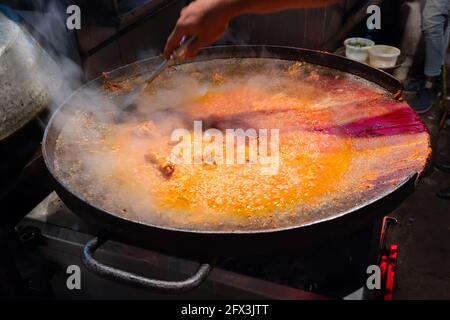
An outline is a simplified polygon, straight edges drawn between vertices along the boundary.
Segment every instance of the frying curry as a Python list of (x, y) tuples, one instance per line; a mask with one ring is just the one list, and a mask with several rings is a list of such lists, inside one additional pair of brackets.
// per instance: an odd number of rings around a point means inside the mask
[[(222, 59), (184, 64), (168, 70), (148, 86), (145, 91), (129, 106), (117, 106), (114, 102), (120, 91), (133, 86), (134, 79), (112, 84), (109, 79), (102, 96), (88, 96), (75, 104), (57, 139), (55, 166), (57, 175), (66, 186), (82, 198), (109, 212), (141, 222), (183, 229), (233, 231), (288, 227), (293, 224), (304, 224), (321, 217), (330, 217), (382, 196), (413, 174), (423, 170), (429, 154), (429, 138), (426, 128), (409, 106), (381, 88), (365, 80), (349, 74), (307, 63), (258, 58)], [(204, 130), (211, 129), (224, 134), (229, 130), (278, 130), (277, 169), (274, 174), (261, 174), (267, 164), (250, 160), (250, 138), (244, 146), (245, 163), (228, 163), (202, 157), (196, 162), (174, 161), (173, 151), (179, 141), (173, 139), (174, 130), (181, 129), (194, 136), (194, 121), (201, 121)], [(255, 141), (259, 147), (264, 137), (269, 140), (267, 148), (270, 154), (271, 136), (258, 136)], [(204, 133), (200, 138), (203, 150), (212, 141)], [(223, 139), (223, 151), (228, 151)]]

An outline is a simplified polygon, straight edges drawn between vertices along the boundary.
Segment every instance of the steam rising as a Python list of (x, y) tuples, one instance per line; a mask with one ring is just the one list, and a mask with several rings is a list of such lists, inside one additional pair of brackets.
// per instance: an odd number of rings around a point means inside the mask
[[(68, 1), (54, 1), (38, 0), (32, 2), (36, 9), (33, 13), (32, 19), (29, 23), (31, 28), (27, 29), (39, 40), (43, 40), (44, 49), (49, 53), (51, 57), (58, 67), (59, 73), (57, 77), (49, 77), (47, 67), (42, 67), (41, 71), (42, 73), (41, 78), (48, 83), (52, 103), (50, 107), (54, 110), (75, 90), (82, 85), (83, 77), (83, 73), (79, 64), (81, 63), (78, 54), (78, 50), (75, 44), (75, 33), (66, 29), (66, 8), (72, 2)], [(28, 21), (25, 11), (25, 20)]]

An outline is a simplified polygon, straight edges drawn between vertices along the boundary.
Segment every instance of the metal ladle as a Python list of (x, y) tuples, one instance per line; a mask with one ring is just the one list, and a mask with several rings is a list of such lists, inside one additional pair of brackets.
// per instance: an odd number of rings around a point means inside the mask
[(164, 59), (158, 67), (152, 72), (146, 75), (144, 75), (142, 81), (131, 91), (124, 96), (119, 104), (119, 105), (123, 106), (127, 106), (133, 103), (135, 97), (145, 89), (149, 83), (150, 83), (155, 79), (165, 70), (169, 67), (185, 59), (185, 55), (187, 47), (197, 39), (193, 36), (183, 36), (178, 48), (174, 50), (169, 59)]

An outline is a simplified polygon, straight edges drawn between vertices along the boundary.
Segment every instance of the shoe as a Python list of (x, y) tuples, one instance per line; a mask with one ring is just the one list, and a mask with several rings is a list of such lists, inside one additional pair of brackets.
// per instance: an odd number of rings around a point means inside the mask
[(437, 162), (435, 166), (435, 167), (441, 171), (446, 173), (450, 173), (450, 162)]
[(421, 88), (417, 95), (411, 103), (411, 107), (419, 114), (422, 114), (427, 112), (433, 107), (437, 100), (439, 95), (439, 91), (434, 88)]
[(440, 198), (450, 200), (450, 187), (443, 189), (438, 192), (437, 193), (436, 195)]
[(410, 79), (404, 83), (404, 91), (406, 92), (410, 92), (414, 93), (417, 92), (424, 87), (425, 83), (425, 80), (423, 79)]

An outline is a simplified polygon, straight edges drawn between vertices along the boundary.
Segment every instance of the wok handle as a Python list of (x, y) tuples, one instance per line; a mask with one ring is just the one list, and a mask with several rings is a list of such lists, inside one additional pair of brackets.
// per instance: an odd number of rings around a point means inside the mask
[(178, 281), (171, 281), (152, 279), (106, 265), (100, 262), (94, 258), (94, 253), (105, 241), (96, 237), (92, 239), (83, 247), (82, 260), (85, 266), (91, 271), (101, 276), (128, 284), (145, 288), (153, 289), (165, 293), (182, 293), (193, 289), (201, 284), (207, 277), (212, 268), (212, 264), (205, 263), (201, 264), (195, 274), (184, 280)]

